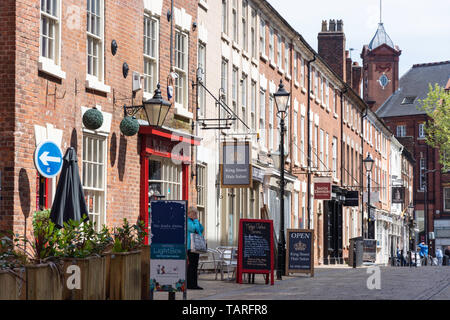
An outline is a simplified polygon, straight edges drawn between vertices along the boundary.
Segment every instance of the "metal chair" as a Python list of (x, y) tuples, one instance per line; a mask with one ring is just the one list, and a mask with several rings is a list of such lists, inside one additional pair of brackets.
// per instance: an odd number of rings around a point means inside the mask
[[(225, 270), (227, 273), (227, 279), (232, 281), (235, 277), (236, 270), (237, 266), (237, 256), (238, 252), (236, 247), (218, 247), (217, 249), (220, 253), (219, 267), (221, 275), (221, 279), (222, 281), (224, 279), (223, 274)], [(231, 280), (230, 277), (230, 272), (232, 272), (231, 275)], [(217, 273), (216, 275), (216, 280), (217, 278)]]
[(219, 271), (220, 255), (221, 255), (219, 251), (214, 249), (208, 248), (207, 253), (201, 254), (199, 258), (198, 273), (202, 271), (213, 270), (216, 275), (216, 279), (217, 279), (217, 275)]

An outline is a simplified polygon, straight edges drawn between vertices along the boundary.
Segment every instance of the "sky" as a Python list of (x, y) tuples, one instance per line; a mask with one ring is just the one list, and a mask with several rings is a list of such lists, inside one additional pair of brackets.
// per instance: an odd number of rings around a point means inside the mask
[[(450, 0), (382, 0), (382, 19), (386, 32), (402, 52), (399, 64), (400, 77), (409, 70), (413, 64), (444, 61), (450, 60)], [(360, 55), (364, 44), (369, 44), (377, 29), (380, 18), (380, 0), (267, 0), (296, 31), (300, 33), (313, 49), (317, 52), (317, 36), (321, 29), (321, 20), (339, 19), (343, 20), (346, 39), (346, 49), (354, 48), (351, 52), (352, 60), (361, 63)]]

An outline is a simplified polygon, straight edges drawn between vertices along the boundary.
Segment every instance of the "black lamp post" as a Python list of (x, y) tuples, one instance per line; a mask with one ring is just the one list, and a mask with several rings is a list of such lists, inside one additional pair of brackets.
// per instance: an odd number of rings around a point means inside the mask
[(368, 205), (367, 203), (368, 211), (368, 239), (375, 239), (374, 230), (374, 221), (372, 221), (371, 214), (370, 191), (371, 193), (371, 173), (373, 166), (374, 161), (369, 154), (366, 159), (362, 160), (365, 166), (366, 171), (368, 174)]
[(154, 95), (151, 99), (146, 100), (142, 102), (142, 105), (134, 106), (124, 106), (124, 112), (126, 115), (133, 116), (140, 110), (143, 109), (146, 115), (149, 125), (158, 127), (162, 127), (165, 120), (172, 104), (164, 99), (161, 94), (160, 85), (158, 82)]
[(284, 193), (285, 185), (284, 170), (285, 158), (284, 145), (285, 123), (284, 119), (289, 107), (290, 93), (285, 90), (285, 89), (281, 79), (278, 90), (274, 95), (276, 105), (277, 109), (277, 113), (280, 118), (280, 189), (280, 232), (278, 242), (278, 252), (277, 275), (277, 280), (281, 280), (283, 275), (285, 275), (285, 260), (286, 254), (285, 243), (286, 245), (284, 230)]

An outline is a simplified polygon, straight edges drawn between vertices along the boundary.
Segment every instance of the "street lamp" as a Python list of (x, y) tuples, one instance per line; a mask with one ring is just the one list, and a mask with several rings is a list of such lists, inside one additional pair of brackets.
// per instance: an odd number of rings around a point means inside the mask
[(280, 171), (280, 232), (278, 242), (278, 252), (277, 275), (277, 280), (282, 280), (282, 277), (285, 273), (285, 256), (286, 258), (285, 243), (286, 245), (284, 230), (284, 191), (285, 185), (284, 170), (285, 158), (284, 145), (285, 123), (284, 119), (288, 110), (289, 106), (290, 97), (290, 93), (285, 90), (285, 89), (281, 79), (278, 90), (275, 94), (274, 92), (274, 97), (277, 109), (277, 113), (280, 118), (280, 144), (279, 148), (280, 152), (280, 165), (279, 163)]
[[(371, 173), (373, 167), (374, 161), (369, 154), (366, 159), (363, 160), (364, 165), (367, 173), (368, 173), (368, 193), (367, 191), (368, 197), (368, 206), (367, 204), (368, 210), (368, 239), (374, 239), (374, 221), (372, 221), (371, 216), (370, 192)], [(364, 233), (363, 236), (364, 238)]]
[[(158, 82), (154, 95), (151, 99), (146, 100), (142, 102), (142, 105), (134, 106), (135, 105), (129, 106), (124, 105), (124, 114), (130, 117), (134, 117), (142, 108), (144, 110), (147, 120), (150, 125), (158, 127), (162, 127), (163, 124), (169, 112), (171, 106), (170, 102), (163, 99), (160, 88), (160, 84)], [(137, 132), (135, 126), (127, 135), (132, 135)], [(126, 131), (128, 127), (124, 126), (124, 130)], [(135, 124), (131, 121), (132, 125)], [(135, 120), (136, 124), (138, 122)]]

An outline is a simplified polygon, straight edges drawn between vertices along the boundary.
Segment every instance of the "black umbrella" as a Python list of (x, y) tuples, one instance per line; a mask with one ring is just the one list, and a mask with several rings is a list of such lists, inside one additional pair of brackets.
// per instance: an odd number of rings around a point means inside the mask
[(72, 220), (78, 221), (82, 220), (82, 216), (87, 215), (85, 221), (89, 220), (88, 215), (88, 211), (80, 178), (78, 168), (76, 150), (71, 146), (67, 151), (63, 159), (63, 165), (57, 186), (55, 196), (51, 210), (51, 219), (59, 228), (63, 228), (63, 223)]

